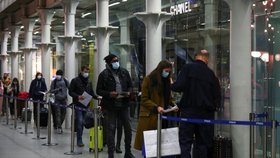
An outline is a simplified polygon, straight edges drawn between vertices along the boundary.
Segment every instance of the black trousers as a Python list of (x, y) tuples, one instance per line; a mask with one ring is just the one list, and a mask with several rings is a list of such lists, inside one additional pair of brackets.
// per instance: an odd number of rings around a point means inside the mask
[(115, 134), (117, 125), (117, 121), (118, 119), (121, 121), (124, 128), (125, 140), (124, 138), (125, 144), (125, 148), (126, 152), (130, 152), (131, 150), (131, 142), (132, 136), (130, 119), (129, 112), (128, 108), (122, 108), (119, 110), (115, 110), (109, 111), (111, 110), (105, 110), (106, 114), (106, 125), (107, 141), (108, 151), (109, 157), (113, 155), (114, 155), (115, 147)]
[(210, 124), (197, 124), (185, 122), (181, 122), (179, 128), (179, 142), (181, 150), (181, 158), (191, 158), (191, 148), (193, 144), (193, 157), (196, 158), (213, 158), (213, 145), (214, 129), (214, 125)]

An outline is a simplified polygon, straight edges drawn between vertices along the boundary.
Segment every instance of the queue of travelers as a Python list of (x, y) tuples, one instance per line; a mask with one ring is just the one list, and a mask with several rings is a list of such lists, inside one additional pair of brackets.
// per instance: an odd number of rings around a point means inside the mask
[[(209, 54), (207, 50), (202, 50), (195, 54), (195, 61), (184, 65), (178, 75), (176, 81), (172, 81), (172, 63), (166, 60), (160, 61), (155, 69), (144, 78), (141, 88), (141, 96), (139, 117), (134, 146), (135, 150), (143, 150), (144, 139), (143, 132), (147, 130), (155, 130), (157, 127), (157, 113), (164, 114), (163, 111), (171, 106), (178, 106), (178, 110), (172, 111), (185, 118), (214, 119), (214, 113), (220, 103), (220, 89), (219, 80), (211, 69), (207, 66), (209, 58)], [(57, 70), (55, 78), (51, 83), (49, 91), (55, 94), (55, 101), (52, 106), (53, 126), (59, 135), (63, 133), (62, 125), (64, 121), (66, 112), (66, 108), (56, 105), (66, 105), (69, 99), (68, 94), (72, 97), (73, 103), (78, 107), (88, 109), (90, 104), (86, 105), (80, 103), (85, 99), (84, 93), (91, 95), (93, 99), (100, 100), (100, 106), (104, 116), (103, 122), (104, 130), (104, 145), (108, 145), (108, 158), (115, 158), (115, 153), (123, 153), (120, 147), (122, 131), (124, 130), (124, 135), (125, 151), (124, 158), (135, 158), (131, 151), (132, 135), (130, 112), (130, 104), (133, 92), (132, 80), (128, 70), (120, 66), (118, 57), (114, 54), (110, 54), (104, 58), (106, 67), (98, 76), (99, 77), (95, 88), (88, 76), (91, 71), (87, 65), (82, 66), (78, 75), (69, 82), (65, 76), (63, 70)], [(197, 124), (182, 122), (179, 126), (179, 141), (181, 152), (180, 158), (191, 158), (191, 150), (193, 150), (193, 156), (197, 158), (212, 158), (213, 154), (213, 146), (214, 126), (211, 124)], [(44, 95), (40, 92), (46, 92), (48, 89), (42, 74), (43, 73), (37, 72), (29, 87), (29, 98), (35, 101), (43, 101)], [(19, 81), (16, 77), (11, 80), (6, 72), (0, 82), (0, 94), (8, 95), (14, 97), (18, 95), (20, 91), (20, 86)], [(75, 113), (76, 119), (75, 123), (77, 135), (77, 147), (84, 147), (83, 136), (83, 121), (86, 112), (81, 110), (75, 109)], [(13, 117), (14, 112), (13, 103), (13, 99), (9, 100), (10, 109), (5, 109), (5, 101), (1, 95), (0, 100), (0, 116), (9, 111)], [(44, 106), (34, 102), (33, 109), (33, 114), (34, 122), (36, 125), (37, 117), (36, 108)], [(173, 92), (179, 92), (183, 94), (179, 103), (175, 103), (173, 96)], [(162, 121), (162, 128), (169, 128), (168, 121)], [(117, 128), (117, 141), (115, 141), (116, 130)], [(96, 87), (96, 93), (93, 91)]]

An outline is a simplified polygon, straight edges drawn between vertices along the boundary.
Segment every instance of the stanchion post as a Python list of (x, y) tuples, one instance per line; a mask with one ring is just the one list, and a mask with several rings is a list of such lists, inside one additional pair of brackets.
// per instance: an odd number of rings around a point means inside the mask
[[(95, 106), (94, 109), (94, 143), (95, 151), (94, 149), (95, 153), (95, 158), (98, 158), (98, 123), (97, 119), (98, 109), (97, 107), (99, 106)], [(99, 101), (98, 102), (99, 104)]]
[(47, 143), (41, 145), (46, 146), (54, 146), (59, 144), (57, 143), (51, 143), (51, 117), (52, 113), (51, 104), (49, 100), (48, 103), (48, 127), (47, 125), (48, 130)]
[(75, 126), (74, 128), (75, 122), (75, 104), (72, 104), (72, 109), (71, 124), (71, 148), (70, 152), (67, 152), (63, 154), (70, 155), (78, 155), (83, 153), (81, 152), (75, 152), (74, 149), (74, 140), (75, 136), (74, 134), (74, 130)]
[(9, 99), (6, 95), (5, 101), (6, 99), (5, 103), (6, 109), (6, 125), (9, 125), (9, 105), (8, 107), (9, 101)]
[(277, 121), (276, 120), (272, 120), (272, 133), (271, 131), (272, 135), (271, 150), (272, 155), (271, 156), (272, 158), (276, 158), (276, 144), (277, 134), (276, 136), (277, 132), (276, 134), (277, 130)]
[[(267, 158), (267, 126), (264, 126), (263, 129), (263, 138), (262, 136), (263, 142), (263, 158)], [(268, 116), (268, 112), (263, 113), (265, 114), (264, 121), (265, 122), (267, 122)]]
[[(254, 143), (254, 130), (255, 126), (254, 125), (250, 125), (250, 158), (254, 158), (254, 148), (255, 150)], [(255, 113), (249, 113), (249, 118), (250, 122), (251, 122), (255, 121)]]
[(14, 98), (14, 129), (17, 129), (17, 100), (18, 99)]
[(26, 99), (24, 102), (25, 110), (24, 115), (25, 121), (24, 119), (25, 127), (25, 132), (21, 132), (21, 134), (33, 134), (33, 132), (28, 132), (28, 117), (27, 119), (28, 113), (28, 108), (27, 104), (28, 106), (28, 102)]
[(157, 126), (157, 158), (160, 158), (161, 156), (161, 115), (162, 114), (158, 113)]
[(36, 140), (42, 139), (46, 139), (46, 137), (40, 137), (40, 114), (41, 108), (40, 101), (38, 101), (37, 104), (37, 137), (32, 139), (38, 139)]

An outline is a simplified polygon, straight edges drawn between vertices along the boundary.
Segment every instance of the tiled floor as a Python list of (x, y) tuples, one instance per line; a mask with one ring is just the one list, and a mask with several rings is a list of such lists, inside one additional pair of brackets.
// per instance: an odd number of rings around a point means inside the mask
[[(47, 139), (40, 139), (42, 140), (32, 139), (37, 136), (36, 132), (36, 128), (33, 128), (33, 124), (28, 123), (28, 132), (32, 130), (33, 134), (21, 134), (21, 132), (24, 132), (24, 124), (20, 122), (18, 123), (18, 127), (21, 127), (21, 129), (14, 129), (13, 122), (10, 121), (9, 125), (6, 125), (6, 118), (2, 117), (0, 119), (0, 158), (94, 158), (94, 153), (90, 153), (88, 144), (89, 140), (89, 130), (85, 129), (84, 132), (83, 138), (85, 146), (81, 148), (75, 145), (74, 151), (78, 151), (83, 153), (80, 155), (66, 155), (63, 153), (71, 151), (71, 134), (70, 129), (64, 129), (64, 134), (57, 134), (52, 131), (51, 143), (59, 143), (55, 146), (44, 146), (41, 144), (47, 143)], [(107, 158), (107, 148), (105, 147), (103, 151), (99, 152), (98, 157), (101, 158)], [(141, 158), (141, 152), (133, 149), (131, 150), (136, 158)], [(115, 158), (123, 158), (124, 152), (124, 144), (122, 140), (122, 146), (123, 154), (115, 154)], [(40, 137), (47, 137), (47, 128), (41, 130)], [(133, 145), (135, 134), (135, 132), (133, 132), (132, 146)]]

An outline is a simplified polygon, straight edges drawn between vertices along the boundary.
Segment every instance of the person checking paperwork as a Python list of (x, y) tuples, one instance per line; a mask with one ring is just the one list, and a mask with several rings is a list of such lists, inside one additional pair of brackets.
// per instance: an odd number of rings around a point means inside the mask
[[(90, 100), (83, 104), (84, 98), (85, 100), (87, 96), (86, 94), (90, 95), (91, 97), (95, 99), (99, 99), (101, 97), (99, 97), (94, 93), (92, 83), (89, 79), (88, 77), (89, 75), (89, 67), (86, 65), (81, 67), (81, 71), (78, 76), (72, 79), (70, 83), (69, 90), (69, 94), (72, 98), (75, 105), (75, 106), (83, 108), (88, 108), (89, 106), (88, 104)], [(82, 111), (78, 109), (75, 109), (75, 119), (77, 134), (77, 146), (82, 147), (84, 146), (84, 144), (82, 140), (83, 130), (83, 122), (86, 112), (87, 111)]]
[[(166, 60), (162, 60), (152, 72), (145, 77), (142, 83), (141, 99), (140, 106), (139, 120), (136, 134), (134, 148), (141, 151), (144, 142), (143, 131), (152, 130), (157, 129), (157, 114), (166, 112), (165, 109), (169, 109), (170, 105), (174, 107), (174, 111), (177, 111), (175, 104), (172, 99), (170, 87), (171, 83), (172, 64)], [(162, 120), (162, 128), (167, 128), (169, 123), (165, 120)]]

